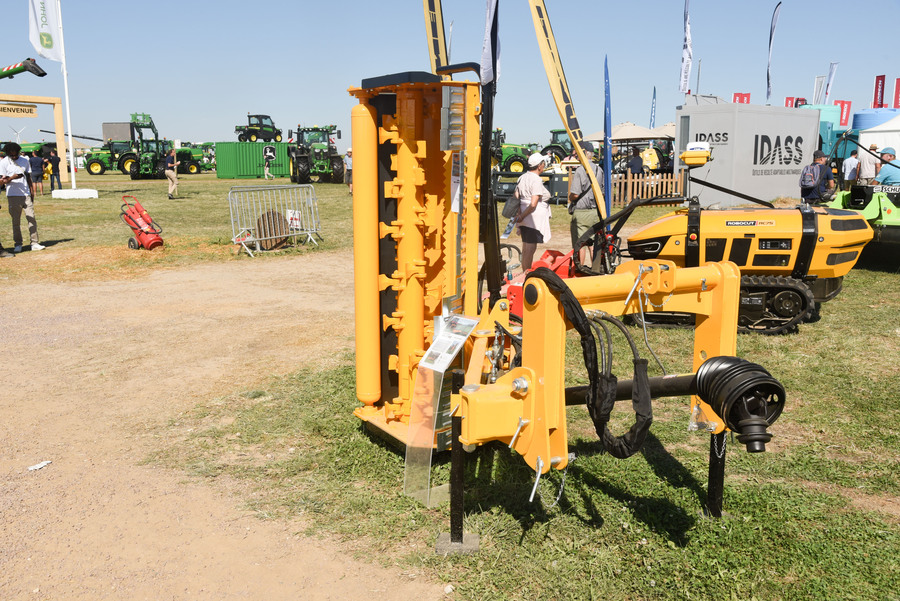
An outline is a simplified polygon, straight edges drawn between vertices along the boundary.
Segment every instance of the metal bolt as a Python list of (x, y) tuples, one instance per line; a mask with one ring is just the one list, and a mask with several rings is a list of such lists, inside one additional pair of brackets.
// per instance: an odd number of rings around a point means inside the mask
[(461, 391), (466, 392), (474, 392), (479, 390), (481, 385), (477, 384), (467, 384), (469, 385), (464, 385), (461, 389)]
[(523, 377), (518, 377), (512, 382), (513, 390), (518, 393), (523, 394), (527, 394), (529, 387), (529, 383), (527, 379)]

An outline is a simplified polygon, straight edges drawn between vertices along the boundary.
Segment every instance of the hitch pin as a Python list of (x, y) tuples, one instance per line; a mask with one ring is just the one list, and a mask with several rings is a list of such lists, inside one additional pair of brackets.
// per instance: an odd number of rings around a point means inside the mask
[(521, 417), (518, 420), (518, 426), (508, 446), (508, 448), (512, 449), (514, 445), (516, 440), (520, 433), (523, 427), (529, 423), (529, 420)]
[[(641, 281), (642, 276), (645, 270), (643, 263), (639, 265), (639, 271), (635, 280), (635, 282), (629, 294), (626, 299), (624, 304), (627, 309), (628, 305), (637, 288)], [(648, 268), (646, 271), (648, 272), (652, 271), (652, 268)]]
[(536, 462), (536, 475), (535, 482), (533, 487), (529, 498), (529, 502), (533, 502), (536, 493), (538, 488), (539, 482), (541, 475), (543, 466), (543, 462), (540, 456), (538, 456)]

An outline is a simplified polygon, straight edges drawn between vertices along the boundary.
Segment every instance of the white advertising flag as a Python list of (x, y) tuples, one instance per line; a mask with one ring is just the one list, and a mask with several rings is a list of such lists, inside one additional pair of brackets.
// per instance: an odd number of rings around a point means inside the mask
[(57, 0), (29, 0), (29, 39), (38, 54), (42, 57), (59, 62), (63, 62), (63, 52), (59, 21), (58, 7)]
[(831, 62), (825, 86), (824, 95), (824, 104), (828, 104), (830, 95), (831, 93), (831, 89), (836, 72), (836, 70), (838, 63), (836, 62)]
[(481, 67), (481, 83), (486, 84), (492, 81), (499, 79), (500, 73), (499, 59), (500, 53), (500, 45), (498, 33), (498, 0), (487, 0), (485, 34), (482, 52)]
[(686, 94), (689, 92), (689, 84), (692, 62), (692, 45), (690, 29), (689, 8), (689, 0), (685, 0), (684, 17), (684, 37), (681, 74), (679, 92)]
[(826, 76), (815, 76), (813, 100), (812, 104), (823, 104), (824, 98), (825, 84)]

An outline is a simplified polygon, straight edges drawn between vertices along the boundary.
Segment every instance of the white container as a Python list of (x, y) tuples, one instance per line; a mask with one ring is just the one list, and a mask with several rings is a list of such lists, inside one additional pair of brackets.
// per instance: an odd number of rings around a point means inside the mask
[[(799, 176), (803, 166), (811, 163), (814, 150), (818, 147), (819, 110), (798, 110), (791, 108), (728, 103), (722, 104), (676, 107), (675, 153), (676, 157), (690, 145), (700, 141), (709, 143), (712, 153), (712, 161), (691, 171), (691, 176), (768, 202), (783, 196), (799, 198)], [(702, 206), (717, 204), (722, 207), (748, 204), (747, 201), (693, 182), (690, 186), (690, 194), (699, 198)], [(684, 166), (677, 163), (676, 169)]]

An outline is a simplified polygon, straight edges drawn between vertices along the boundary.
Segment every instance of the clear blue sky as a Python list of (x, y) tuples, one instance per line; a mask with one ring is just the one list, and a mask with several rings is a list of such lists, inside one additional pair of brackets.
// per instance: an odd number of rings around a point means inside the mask
[[(131, 112), (151, 113), (163, 137), (195, 141), (235, 141), (233, 129), (249, 112), (269, 114), (284, 131), (297, 125), (337, 124), (344, 134), (338, 145), (341, 150), (350, 145), (350, 111), (355, 102), (346, 92), (365, 78), (394, 72), (429, 69), (422, 0), (384, 0), (380, 2), (312, 2), (305, 0), (182, 2), (163, 0), (152, 4), (61, 2), (68, 67), (73, 133), (100, 137), (102, 121), (127, 121)], [(596, 0), (546, 0), (577, 114), (585, 134), (603, 129), (603, 59), (608, 55), (612, 93), (612, 121), (648, 125), (653, 87), (657, 89), (657, 126), (672, 120), (683, 97), (678, 91), (683, 32), (683, 1), (677, 0), (638, 2), (600, 2)], [(773, 88), (771, 104), (781, 106), (786, 95), (812, 97), (815, 75), (826, 75), (830, 61), (839, 62), (831, 98), (853, 101), (853, 111), (870, 107), (874, 75), (887, 74), (886, 97), (893, 94), (893, 81), (900, 76), (900, 45), (895, 36), (900, 17), (900, 2), (892, 0), (866, 4), (824, 0), (814, 3), (784, 0), (776, 33), (772, 64)], [(764, 104), (769, 25), (776, 1), (727, 2), (712, 0), (690, 1), (694, 58), (691, 85), (696, 90), (698, 61), (702, 61), (699, 92), (731, 98), (733, 92), (750, 92), (753, 104)], [(547, 142), (549, 129), (561, 127), (542, 65), (526, 0), (500, 0), (501, 68), (494, 123), (507, 131), (509, 142)], [(63, 96), (63, 82), (59, 64), (38, 57), (28, 41), (27, 1), (19, 0), (5, 6), (3, 66), (32, 55), (49, 74), (42, 79), (26, 74), (0, 81), (0, 92), (11, 94)], [(484, 0), (443, 0), (445, 28), (449, 37), (452, 21), (451, 62), (479, 61), (484, 30)], [(0, 139), (15, 139), (11, 125), (28, 141), (51, 137), (36, 130), (53, 128), (49, 107), (36, 119), (0, 118)]]

